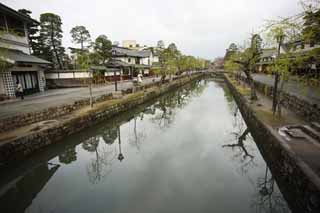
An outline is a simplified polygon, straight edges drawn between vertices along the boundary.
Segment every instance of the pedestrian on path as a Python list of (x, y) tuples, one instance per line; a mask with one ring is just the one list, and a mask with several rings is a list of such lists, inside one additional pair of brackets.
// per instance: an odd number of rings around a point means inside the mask
[(142, 75), (140, 71), (139, 74), (137, 76), (137, 80), (138, 84), (141, 84), (142, 82)]
[(22, 101), (24, 98), (24, 91), (22, 86), (20, 82), (19, 84), (19, 81), (17, 81), (16, 86), (16, 91), (18, 98), (20, 95), (21, 99)]

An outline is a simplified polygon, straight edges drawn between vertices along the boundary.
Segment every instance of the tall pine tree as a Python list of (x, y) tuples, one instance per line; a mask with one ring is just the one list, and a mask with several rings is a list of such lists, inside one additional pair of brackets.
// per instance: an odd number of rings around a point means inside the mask
[(58, 69), (63, 69), (63, 58), (65, 55), (65, 50), (62, 46), (62, 22), (60, 16), (57, 15), (52, 13), (45, 13), (40, 15), (40, 36), (41, 56), (45, 59), (53, 62), (54, 66), (60, 68)]

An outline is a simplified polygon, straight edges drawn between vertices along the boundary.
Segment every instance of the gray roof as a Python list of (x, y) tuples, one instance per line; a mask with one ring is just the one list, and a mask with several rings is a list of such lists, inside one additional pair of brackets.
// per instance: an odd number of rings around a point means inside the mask
[(1, 53), (2, 52), (0, 57), (7, 62), (13, 64), (19, 62), (29, 63), (44, 64), (52, 64), (51, 62), (47, 61), (32, 55), (29, 55), (21, 51), (17, 50), (6, 49), (2, 49)]
[(133, 66), (129, 64), (120, 60), (114, 59), (113, 58), (108, 61), (106, 66), (109, 68), (113, 68), (126, 67)]
[(15, 17), (19, 19), (27, 22), (28, 23), (34, 23), (39, 25), (40, 23), (37, 21), (28, 16), (21, 13), (1, 3), (0, 4), (0, 13), (3, 13), (8, 14)]
[(115, 52), (115, 55), (112, 55), (116, 57), (116, 56), (120, 57), (123, 56), (130, 56), (135, 57), (146, 58), (150, 56), (151, 52), (150, 50), (134, 50), (122, 47), (113, 46), (111, 50)]

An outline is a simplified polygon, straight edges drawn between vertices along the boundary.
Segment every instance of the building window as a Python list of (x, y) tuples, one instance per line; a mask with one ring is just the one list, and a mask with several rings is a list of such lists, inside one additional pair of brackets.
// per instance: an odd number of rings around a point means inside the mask
[(131, 63), (131, 58), (128, 58), (128, 63)]

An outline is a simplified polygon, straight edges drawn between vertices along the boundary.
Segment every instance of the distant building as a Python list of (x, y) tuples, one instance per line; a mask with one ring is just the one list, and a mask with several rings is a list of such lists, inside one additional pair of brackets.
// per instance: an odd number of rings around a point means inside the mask
[(113, 46), (112, 51), (112, 55), (113, 59), (116, 59), (121, 61), (129, 65), (131, 69), (123, 71), (128, 75), (135, 76), (140, 72), (145, 75), (148, 75), (152, 64), (151, 60), (152, 56), (152, 52), (149, 50), (136, 50), (124, 47)]
[(274, 64), (274, 59), (277, 55), (277, 51), (276, 48), (271, 48), (269, 49), (263, 49), (258, 64), (257, 62), (257, 66), (256, 71), (258, 72), (262, 72), (266, 73), (271, 72)]
[(131, 49), (137, 50), (140, 49), (140, 45), (135, 41), (137, 40), (123, 40), (122, 43), (122, 47), (126, 48)]
[(0, 3), (0, 59), (4, 64), (4, 69), (0, 73), (0, 96), (15, 97), (15, 93), (16, 83), (19, 82), (23, 87), (25, 94), (29, 94), (37, 92), (44, 91), (46, 84), (44, 74), (44, 70), (46, 66), (51, 64), (50, 62), (31, 55), (28, 37), (27, 25), (32, 24), (39, 24), (39, 22), (4, 5)]

